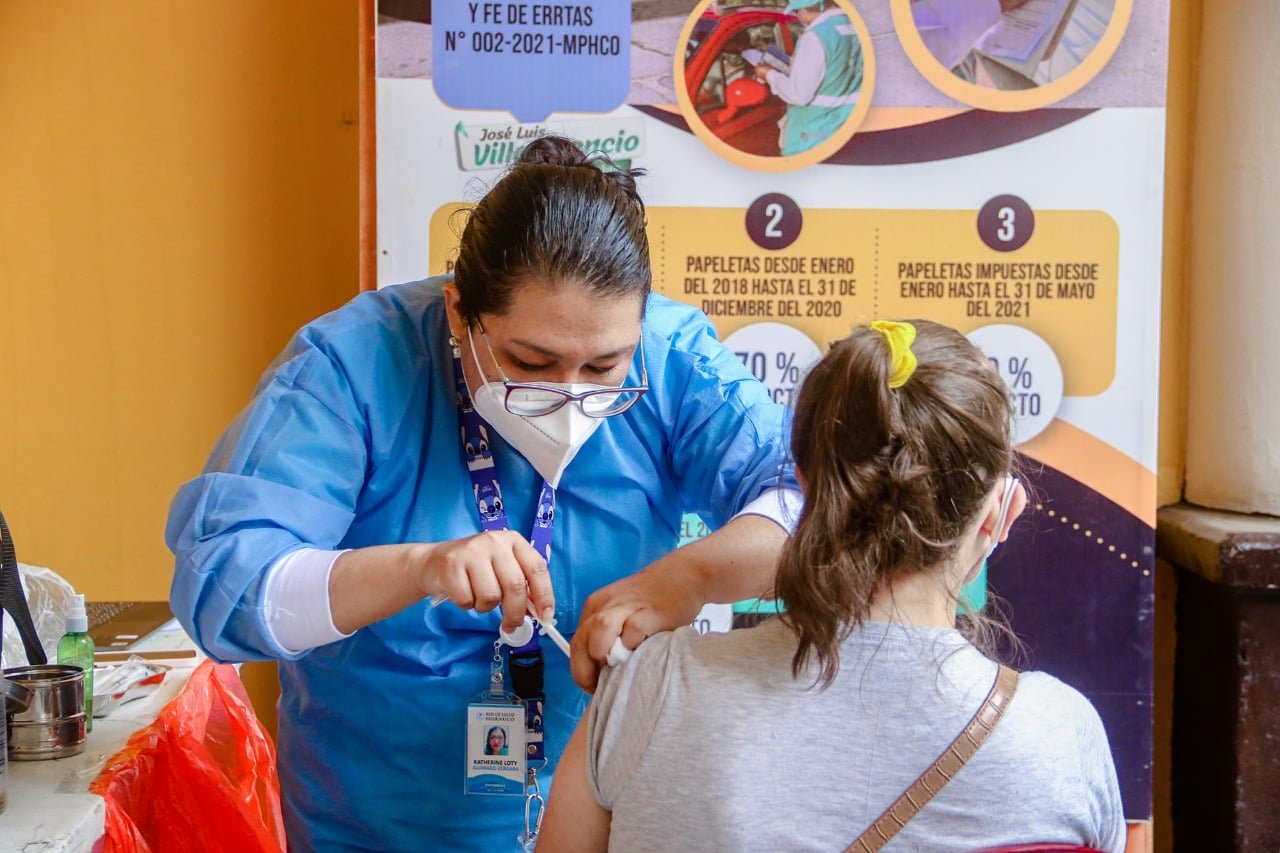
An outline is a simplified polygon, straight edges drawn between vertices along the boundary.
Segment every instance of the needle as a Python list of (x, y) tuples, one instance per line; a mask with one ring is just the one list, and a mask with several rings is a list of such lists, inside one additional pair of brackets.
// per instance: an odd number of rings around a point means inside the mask
[[(554, 625), (548, 622), (539, 621), (538, 624), (541, 631), (544, 635), (549, 637), (553, 642), (567, 657), (571, 656), (570, 645), (562, 634), (556, 629)], [(535, 619), (537, 617), (531, 606), (528, 611)]]
[[(571, 657), (571, 651), (569, 643), (553, 624), (539, 620), (538, 624), (542, 634), (550, 638), (560, 651), (567, 657)], [(625, 646), (620, 637), (615, 640), (608, 653), (606, 663), (610, 666), (617, 666), (625, 662), (633, 652)], [(432, 596), (429, 605), (433, 608), (449, 600), (449, 596)], [(530, 604), (528, 612), (534, 619), (538, 619), (537, 615)]]
[[(616, 638), (607, 656), (607, 666), (618, 666), (627, 661), (633, 652), (622, 643), (621, 638)], [(544, 622), (538, 622), (543, 634), (549, 637), (566, 656), (570, 656), (570, 646), (561, 633), (551, 624)]]

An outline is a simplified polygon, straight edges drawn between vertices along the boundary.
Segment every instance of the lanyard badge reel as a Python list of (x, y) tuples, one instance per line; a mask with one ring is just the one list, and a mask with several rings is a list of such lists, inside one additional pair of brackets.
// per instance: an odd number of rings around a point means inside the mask
[(525, 790), (526, 763), (525, 758), (525, 704), (517, 695), (506, 690), (501, 642), (495, 640), (490, 667), (490, 681), (488, 689), (475, 696), (467, 706), (465, 793), (488, 795), (522, 795)]

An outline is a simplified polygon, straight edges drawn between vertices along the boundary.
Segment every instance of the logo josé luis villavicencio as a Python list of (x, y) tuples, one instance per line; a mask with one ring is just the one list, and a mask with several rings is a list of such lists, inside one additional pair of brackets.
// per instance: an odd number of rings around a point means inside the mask
[(537, 139), (550, 134), (565, 136), (577, 142), (588, 155), (599, 154), (607, 156), (615, 165), (625, 168), (644, 152), (644, 119), (637, 117), (611, 117), (596, 119), (540, 122), (536, 123), (472, 124), (457, 123), (454, 132), (459, 168), (464, 171), (494, 170), (504, 168), (517, 158), (525, 146)]

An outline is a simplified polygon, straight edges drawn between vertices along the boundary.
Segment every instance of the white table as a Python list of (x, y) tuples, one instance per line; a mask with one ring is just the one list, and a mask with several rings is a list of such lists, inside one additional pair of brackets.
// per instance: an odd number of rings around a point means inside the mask
[[(161, 685), (153, 694), (118, 707), (107, 717), (94, 720), (92, 731), (88, 733), (83, 753), (63, 759), (8, 762), (7, 808), (0, 818), (0, 850), (40, 851), (46, 853), (78, 853), (91, 851), (104, 832), (105, 801), (87, 789), (109, 758), (122, 748), (132, 734), (152, 722), (160, 710), (179, 693), (196, 665), (204, 658), (200, 657), (161, 661), (172, 667)], [(131, 650), (195, 650), (195, 644), (174, 621), (140, 640)]]

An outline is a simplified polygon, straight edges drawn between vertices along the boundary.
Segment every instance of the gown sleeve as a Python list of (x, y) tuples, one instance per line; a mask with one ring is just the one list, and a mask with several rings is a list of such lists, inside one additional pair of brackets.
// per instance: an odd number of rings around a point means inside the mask
[(175, 571), (171, 591), (171, 607), (184, 628), (213, 659), (220, 661), (301, 658), (279, 644), (267, 626), (262, 607), (266, 570), (281, 557), (302, 546), (333, 550), (349, 529), (365, 475), (369, 453), (359, 411), (340, 365), (300, 335), (263, 378), (253, 399), (220, 440), (202, 474), (181, 487), (171, 505), (165, 540), (175, 555)]
[(668, 367), (663, 377), (664, 413), (670, 430), (672, 466), (679, 479), (684, 511), (698, 514), (712, 529), (720, 526), (768, 488), (798, 488), (789, 455), (790, 416), (786, 408), (772, 399), (767, 389), (745, 367), (740, 359), (717, 339), (710, 321), (701, 313), (690, 309), (671, 335)]

